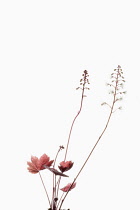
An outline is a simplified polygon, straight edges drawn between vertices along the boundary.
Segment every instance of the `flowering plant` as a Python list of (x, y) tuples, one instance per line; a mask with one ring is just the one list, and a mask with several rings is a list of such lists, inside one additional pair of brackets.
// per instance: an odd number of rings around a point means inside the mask
[[(37, 174), (38, 173), (42, 182), (48, 200), (49, 206), (49, 210), (61, 210), (63, 204), (69, 192), (74, 188), (75, 188), (77, 179), (88, 161), (97, 145), (105, 132), (109, 124), (112, 114), (117, 110), (122, 108), (120, 107), (116, 107), (117, 102), (121, 100), (122, 100), (122, 96), (127, 92), (122, 90), (125, 81), (124, 79), (123, 72), (120, 65), (118, 65), (118, 66), (113, 72), (111, 75), (111, 82), (106, 84), (111, 87), (111, 91), (110, 92), (112, 95), (112, 104), (106, 103), (108, 102), (104, 102), (100, 105), (106, 105), (108, 106), (110, 110), (108, 118), (104, 128), (92, 149), (91, 150), (81, 168), (78, 173), (75, 177), (72, 183), (68, 183), (65, 187), (60, 188), (61, 179), (64, 177), (68, 177), (69, 176), (65, 173), (72, 168), (74, 163), (71, 161), (67, 161), (67, 156), (71, 135), (75, 121), (81, 112), (83, 103), (83, 100), (85, 96), (85, 90), (90, 88), (86, 87), (89, 83), (88, 77), (89, 77), (87, 70), (84, 70), (83, 75), (82, 73), (82, 78), (80, 81), (80, 85), (81, 86), (76, 89), (81, 89), (82, 92), (81, 97), (81, 101), (79, 110), (72, 122), (70, 129), (67, 143), (65, 153), (64, 160), (58, 164), (58, 169), (56, 169), (56, 163), (59, 152), (63, 149), (64, 149), (64, 146), (60, 146), (54, 160), (50, 160), (50, 156), (49, 158), (48, 155), (44, 154), (39, 158), (35, 156), (31, 156), (31, 162), (27, 161), (28, 167), (28, 171), (33, 174)], [(46, 169), (52, 172), (53, 180), (52, 198), (51, 201), (47, 191), (47, 190), (42, 178), (41, 174), (41, 170), (46, 170)], [(60, 194), (60, 190), (63, 192), (61, 196), (58, 194)]]

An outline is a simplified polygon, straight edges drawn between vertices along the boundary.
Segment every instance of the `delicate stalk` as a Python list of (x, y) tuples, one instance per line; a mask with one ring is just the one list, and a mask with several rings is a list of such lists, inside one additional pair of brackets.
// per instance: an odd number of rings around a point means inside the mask
[(82, 109), (84, 95), (85, 87), (86, 83), (89, 83), (87, 77), (88, 77), (88, 73), (85, 69), (83, 76), (83, 79), (80, 80), (81, 83), (82, 81), (84, 82), (79, 84), (82, 85), (82, 89), (81, 87), (82, 91), (82, 94), (81, 99), (80, 108), (78, 112), (74, 118), (72, 122), (68, 138), (66, 149), (64, 160), (65, 162), (67, 154), (70, 140), (72, 131), (74, 124)]
[(60, 175), (57, 183), (57, 191), (56, 196), (58, 197), (59, 185), (60, 185), (61, 177)]
[[(53, 172), (53, 186), (52, 199), (52, 205), (53, 207), (54, 199), (55, 198), (57, 194), (56, 193), (56, 176)], [(55, 167), (56, 160), (60, 151), (61, 150), (65, 148), (62, 146), (60, 146), (58, 151), (57, 152), (54, 162), (53, 167), (54, 169)]]
[(49, 198), (45, 185), (41, 175), (40, 171), (38, 172), (42, 183), (47, 197), (50, 207), (51, 207), (50, 199)]
[(58, 203), (57, 207), (57, 209), (61, 201), (64, 194), (64, 191), (60, 198)]
[(113, 88), (115, 89), (114, 92), (113, 100), (109, 116), (106, 124), (103, 130), (95, 144), (88, 156), (85, 161), (83, 165), (79, 171), (77, 175), (74, 179), (74, 180), (71, 185), (69, 189), (66, 193), (60, 205), (59, 210), (60, 210), (63, 203), (65, 199), (72, 187), (75, 182), (79, 176), (85, 166), (87, 162), (91, 156), (97, 145), (105, 132), (109, 124), (111, 117), (113, 113), (114, 106), (116, 101), (116, 97), (118, 89), (118, 82), (119, 82), (118, 78), (121, 77), (121, 74), (119, 70), (119, 66), (118, 69), (118, 71), (116, 75), (115, 87)]
[(65, 148), (63, 146), (59, 146), (59, 149), (57, 153), (54, 161), (53, 168), (55, 168), (55, 166), (56, 160), (60, 151), (61, 150)]

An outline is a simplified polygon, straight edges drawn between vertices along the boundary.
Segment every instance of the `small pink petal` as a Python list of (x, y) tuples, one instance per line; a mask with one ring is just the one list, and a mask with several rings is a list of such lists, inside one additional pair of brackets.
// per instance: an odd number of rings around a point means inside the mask
[(73, 162), (71, 161), (65, 161), (67, 162), (63, 161), (61, 163), (60, 161), (60, 166), (58, 166), (61, 172), (63, 172), (67, 171), (71, 169), (73, 165)]
[[(76, 185), (76, 183), (74, 183), (72, 184), (72, 183), (67, 184), (64, 188), (61, 189), (59, 189), (62, 190), (63, 192), (67, 192), (70, 191), (72, 189), (75, 188)], [(71, 185), (72, 185), (72, 188)], [(71, 187), (71, 188), (70, 187)], [(70, 189), (70, 190), (69, 189)]]

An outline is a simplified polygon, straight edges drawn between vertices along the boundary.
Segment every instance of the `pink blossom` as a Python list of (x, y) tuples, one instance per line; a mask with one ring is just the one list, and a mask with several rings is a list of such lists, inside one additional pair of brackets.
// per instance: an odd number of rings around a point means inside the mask
[(70, 161), (65, 161), (67, 162), (63, 161), (60, 163), (60, 166), (58, 166), (60, 170), (62, 173), (71, 169), (74, 163)]
[[(72, 183), (74, 184), (70, 183), (68, 184), (63, 188), (59, 190), (62, 190), (63, 192), (67, 192), (71, 190), (71, 189), (75, 188), (76, 184), (77, 183)], [(71, 186), (72, 184), (72, 188)], [(69, 189), (70, 189), (70, 190), (69, 190)]]
[(50, 162), (50, 158), (45, 154), (43, 154), (39, 159), (35, 156), (31, 156), (31, 162), (27, 162), (27, 164), (29, 167), (27, 168), (29, 172), (35, 174), (39, 172), (41, 170), (45, 169), (44, 165), (45, 166), (51, 167), (50, 166), (52, 165), (53, 161), (52, 159)]

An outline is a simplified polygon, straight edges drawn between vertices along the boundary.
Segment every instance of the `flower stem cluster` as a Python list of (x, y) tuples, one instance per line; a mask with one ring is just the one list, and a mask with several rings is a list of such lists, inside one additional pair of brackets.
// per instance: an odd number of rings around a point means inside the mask
[[(60, 189), (60, 183), (61, 177), (67, 177), (69, 176), (63, 173), (71, 169), (73, 165), (73, 162), (69, 161), (61, 161), (58, 167), (59, 170), (58, 171), (55, 167), (55, 165), (59, 151), (65, 147), (61, 146), (60, 146), (55, 158), (55, 161), (53, 160), (50, 161), (50, 158), (45, 154), (44, 154), (39, 158), (38, 158), (34, 156), (31, 157), (31, 162), (27, 161), (28, 168), (27, 168), (30, 173), (35, 174), (39, 173), (40, 178), (46, 194), (49, 204), (51, 210), (58, 210), (61, 203), (62, 198), (64, 197), (64, 193), (71, 190), (71, 189), (75, 188), (76, 184), (75, 182), (71, 187), (71, 183), (68, 183), (67, 185)], [(50, 199), (50, 198), (45, 185), (43, 179), (41, 175), (41, 170), (45, 170), (43, 169), (48, 169), (53, 175), (53, 184), (52, 199)], [(59, 200), (59, 190), (64, 191)], [(53, 163), (53, 167), (50, 166), (52, 166), (52, 162)]]

